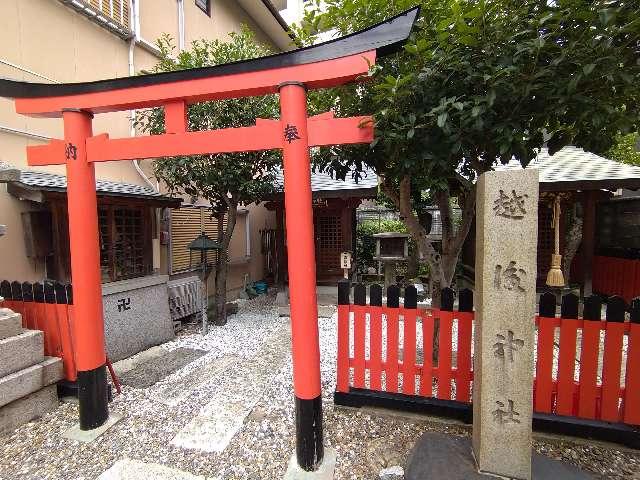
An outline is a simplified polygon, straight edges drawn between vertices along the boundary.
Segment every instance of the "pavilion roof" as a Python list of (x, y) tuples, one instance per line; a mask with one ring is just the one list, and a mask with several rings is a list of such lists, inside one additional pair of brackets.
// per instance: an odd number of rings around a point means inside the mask
[[(547, 148), (543, 148), (537, 158), (526, 168), (535, 168), (539, 170), (540, 178), (540, 191), (563, 191), (586, 190), (616, 190), (620, 188), (635, 189), (640, 189), (640, 167), (624, 164), (595, 154), (574, 146), (566, 146), (553, 155), (549, 155)], [(497, 171), (522, 168), (517, 160), (511, 160), (508, 164), (496, 167)]]

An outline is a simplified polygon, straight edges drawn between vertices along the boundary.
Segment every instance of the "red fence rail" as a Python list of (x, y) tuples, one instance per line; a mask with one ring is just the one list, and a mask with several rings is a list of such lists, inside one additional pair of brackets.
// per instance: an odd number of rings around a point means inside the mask
[(49, 282), (36, 283), (24, 282), (9, 282), (5, 280), (0, 283), (0, 296), (4, 298), (3, 306), (21, 314), (23, 328), (44, 331), (44, 353), (48, 356), (62, 357), (65, 377), (68, 381), (76, 381), (77, 375), (74, 353), (72, 333), (73, 311), (73, 301), (71, 285)]
[[(350, 285), (341, 281), (339, 288), (338, 323), (337, 392), (348, 393), (352, 388), (430, 398), (467, 404), (471, 401), (472, 380), (473, 295), (468, 289), (459, 293), (459, 310), (453, 310), (454, 292), (447, 288), (442, 293), (442, 309), (417, 309), (417, 292), (411, 285), (404, 290), (404, 303), (400, 307), (400, 289), (396, 286), (388, 287), (386, 306), (382, 300), (382, 288), (378, 285), (371, 285), (367, 304), (366, 286), (355, 284), (353, 305), (349, 301)], [(633, 302), (630, 311), (630, 320), (625, 320), (626, 304), (620, 297), (613, 297), (608, 300), (605, 320), (601, 320), (602, 303), (598, 297), (586, 298), (584, 306), (584, 318), (579, 318), (579, 298), (572, 294), (562, 297), (560, 316), (556, 318), (556, 298), (548, 292), (541, 297), (540, 314), (535, 320), (537, 328), (537, 355), (533, 395), (535, 412), (640, 426), (640, 300)], [(433, 355), (433, 345), (437, 345), (437, 355)]]

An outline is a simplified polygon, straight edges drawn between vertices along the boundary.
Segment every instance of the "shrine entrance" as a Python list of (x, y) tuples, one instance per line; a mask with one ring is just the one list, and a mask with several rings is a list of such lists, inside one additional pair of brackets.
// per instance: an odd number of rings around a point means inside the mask
[[(321, 391), (317, 314), (315, 245), (310, 178), (309, 147), (343, 144), (370, 143), (373, 139), (372, 117), (335, 118), (331, 112), (308, 118), (306, 90), (333, 87), (365, 78), (378, 56), (392, 52), (406, 41), (418, 13), (415, 8), (359, 33), (311, 47), (246, 61), (188, 70), (71, 84), (45, 84), (0, 80), (0, 96), (14, 99), (17, 113), (30, 116), (63, 118), (64, 140), (52, 140), (48, 145), (27, 147), (28, 164), (34, 166), (60, 164), (66, 166), (70, 250), (74, 305), (73, 335), (78, 373), (79, 421), (81, 430), (92, 430), (105, 424), (109, 416), (107, 396), (97, 205), (94, 163), (99, 162), (275, 149), (283, 150), (284, 189), (287, 235), (291, 316), (293, 370), (296, 411), (296, 457), (298, 466), (307, 472), (317, 469), (323, 458)], [(264, 95), (279, 93), (281, 112), (280, 119), (256, 119), (255, 126), (207, 131), (188, 131), (187, 115), (189, 105), (204, 101)], [(96, 114), (141, 108), (163, 108), (165, 116), (165, 134), (111, 139), (108, 134), (93, 135), (92, 118)]]

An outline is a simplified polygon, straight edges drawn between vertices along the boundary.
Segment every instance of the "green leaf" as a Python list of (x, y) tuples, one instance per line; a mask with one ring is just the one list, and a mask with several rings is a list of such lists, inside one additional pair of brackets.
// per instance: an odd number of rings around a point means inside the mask
[(594, 70), (595, 66), (596, 65), (592, 63), (590, 64), (584, 65), (582, 69), (585, 75), (586, 76), (587, 76)]
[(487, 95), (487, 102), (490, 107), (493, 106), (494, 103), (496, 98), (496, 93), (494, 89), (490, 89)]
[(439, 114), (437, 118), (437, 123), (438, 127), (442, 128), (445, 124), (448, 116), (447, 112), (443, 112)]

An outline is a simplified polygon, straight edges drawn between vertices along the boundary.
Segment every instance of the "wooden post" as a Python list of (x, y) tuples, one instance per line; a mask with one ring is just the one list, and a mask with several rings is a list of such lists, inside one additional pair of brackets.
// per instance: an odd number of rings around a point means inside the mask
[(287, 234), (291, 317), (293, 370), (296, 412), (296, 452), (298, 465), (305, 471), (314, 471), (321, 464), (324, 454), (322, 424), (322, 407), (320, 373), (319, 335), (317, 317), (315, 246), (314, 236), (306, 100), (306, 87), (298, 82), (285, 82), (279, 86), (281, 110), (281, 124), (283, 135), (284, 187)]
[(107, 398), (106, 357), (104, 347), (104, 330), (98, 233), (97, 200), (95, 185), (94, 164), (87, 161), (86, 148), (86, 139), (92, 136), (92, 114), (79, 110), (63, 110), (67, 177), (68, 181), (67, 190), (69, 225), (69, 237), (71, 256), (71, 272), (74, 290), (74, 305), (75, 319), (73, 325), (78, 373), (79, 421), (81, 430), (89, 430), (102, 426), (109, 418)]
[(595, 233), (596, 211), (595, 205), (596, 203), (596, 191), (584, 191), (585, 197), (583, 201), (584, 206), (583, 210), (584, 214), (582, 242), (584, 269), (584, 277), (583, 296), (588, 298), (593, 292), (593, 265), (595, 249)]

